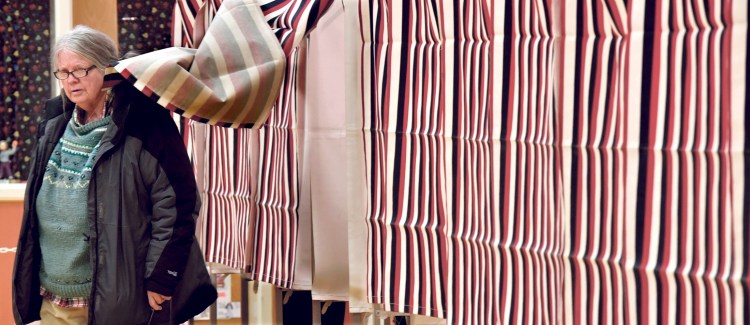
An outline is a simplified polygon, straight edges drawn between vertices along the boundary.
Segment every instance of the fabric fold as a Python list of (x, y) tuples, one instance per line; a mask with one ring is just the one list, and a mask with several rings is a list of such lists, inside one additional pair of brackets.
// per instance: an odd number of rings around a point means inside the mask
[(285, 69), (286, 59), (278, 40), (274, 35), (256, 1), (229, 0), (224, 2), (217, 12), (213, 22), (209, 25), (196, 49), (174, 47), (152, 52), (117, 62), (107, 69), (108, 82), (113, 83), (122, 78), (167, 109), (188, 118), (211, 125), (238, 128), (258, 128), (266, 118), (278, 95)]

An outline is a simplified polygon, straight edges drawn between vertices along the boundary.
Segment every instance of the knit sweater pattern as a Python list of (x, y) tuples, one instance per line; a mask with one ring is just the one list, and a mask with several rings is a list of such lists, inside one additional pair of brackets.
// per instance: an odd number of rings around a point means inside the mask
[(89, 228), (87, 213), (88, 187), (95, 157), (99, 148), (101, 139), (111, 121), (111, 117), (107, 117), (82, 125), (73, 118), (69, 122), (63, 135), (56, 146), (48, 162), (36, 203), (36, 208), (39, 226), (39, 238), (42, 255), (40, 273), (41, 286), (54, 295), (67, 298), (86, 298), (90, 295), (92, 274), (90, 261)]

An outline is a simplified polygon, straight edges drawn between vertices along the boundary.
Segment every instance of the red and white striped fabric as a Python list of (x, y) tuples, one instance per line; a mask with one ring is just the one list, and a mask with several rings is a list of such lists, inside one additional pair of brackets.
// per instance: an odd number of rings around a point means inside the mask
[[(221, 128), (190, 121), (191, 134), (195, 137), (193, 154), (203, 201), (202, 221), (207, 232), (201, 238), (207, 261), (219, 263), (247, 271), (250, 277), (285, 288), (309, 288), (310, 266), (297, 264), (299, 229), (299, 157), (301, 148), (297, 119), (303, 108), (304, 92), (300, 92), (300, 76), (304, 76), (306, 53), (300, 50), (301, 41), (331, 4), (330, 0), (301, 0), (290, 2), (260, 3), (264, 15), (283, 48), (287, 61), (279, 91), (272, 109), (258, 130)], [(221, 1), (180, 1), (175, 4), (174, 45), (191, 46), (200, 35), (201, 25), (212, 28), (211, 13), (223, 8)], [(207, 19), (195, 21), (199, 12), (205, 12)]]
[[(361, 3), (360, 11), (363, 30), (362, 67), (364, 139), (367, 166), (370, 285), (372, 300), (389, 311), (413, 313), (449, 319), (449, 323), (505, 323), (504, 310), (534, 308), (535, 313), (524, 322), (555, 320), (559, 310), (555, 297), (562, 293), (561, 260), (554, 255), (560, 237), (561, 205), (560, 178), (554, 171), (552, 84), (553, 69), (551, 32), (545, 23), (528, 30), (523, 39), (496, 38), (505, 26), (505, 35), (521, 34), (511, 26), (501, 24), (497, 4), (472, 2), (456, 7), (444, 2), (419, 1), (408, 3), (383, 2)], [(528, 22), (546, 20), (545, 13), (531, 8), (504, 13)]]
[[(305, 108), (303, 93), (298, 91), (300, 74), (304, 71), (305, 53), (295, 50), (288, 59), (290, 64), (282, 86), (283, 93), (279, 97), (264, 127), (253, 133), (254, 143), (247, 143), (251, 149), (257, 152), (252, 177), (256, 179), (254, 191), (254, 223), (251, 227), (252, 232), (248, 238), (248, 263), (247, 272), (250, 279), (270, 283), (282, 288), (298, 288), (295, 282), (298, 252), (300, 189), (299, 175), (300, 171), (300, 150), (302, 146), (297, 121), (298, 113)], [(309, 267), (304, 273), (310, 273)], [(306, 288), (310, 283), (303, 283)]]
[[(172, 17), (172, 46), (178, 47), (196, 48), (195, 40), (202, 39), (204, 28), (210, 24), (222, 2), (221, 0), (177, 0), (175, 4)], [(204, 14), (199, 14), (200, 11), (204, 11)], [(202, 20), (196, 21), (200, 16)]]
[[(259, 5), (268, 24), (277, 38), (287, 56), (291, 55), (295, 47), (299, 46), (302, 41), (315, 27), (319, 20), (332, 4), (334, 0), (258, 0)], [(195, 40), (201, 38), (205, 26), (209, 26), (218, 9), (222, 4), (222, 0), (177, 0), (174, 7), (172, 32), (173, 46), (194, 48)], [(202, 18), (196, 21), (199, 14)], [(203, 10), (206, 14), (200, 14)]]
[(350, 108), (348, 114), (361, 114), (368, 237), (368, 293), (371, 301), (387, 310), (446, 318), (449, 324), (604, 323), (742, 323), (748, 316), (748, 231), (750, 227), (750, 171), (746, 156), (750, 146), (747, 92), (748, 68), (747, 1), (707, 1), (695, 2), (594, 0), (590, 1), (403, 1), (360, 1), (356, 12), (361, 29), (360, 80), (361, 107)]
[(202, 203), (197, 236), (208, 262), (218, 263), (240, 270), (246, 266), (246, 239), (248, 235), (248, 226), (254, 219), (254, 180), (252, 176), (254, 172), (253, 147), (246, 144), (252, 143), (252, 131), (248, 129), (235, 129), (212, 126), (192, 121), (186, 125), (192, 140), (191, 152)]
[(747, 3), (741, 10), (737, 2), (719, 1), (673, 3), (662, 2), (596, 3), (589, 7), (567, 6), (563, 17), (585, 17), (584, 24), (564, 26), (564, 35), (580, 35), (575, 42), (562, 42), (557, 55), (560, 59), (557, 95), (565, 104), (560, 116), (562, 146), (573, 145), (571, 159), (564, 159), (566, 206), (566, 242), (562, 255), (566, 257), (566, 300), (570, 308), (565, 320), (574, 323), (598, 321), (653, 323), (741, 322), (747, 317), (745, 304), (747, 240), (741, 230), (747, 227), (748, 206), (742, 198), (747, 194), (746, 158), (742, 155), (750, 146), (747, 140), (746, 69), (739, 74), (732, 69), (746, 66), (747, 35), (740, 26), (747, 21)]
[(280, 42), (282, 47), (287, 55), (290, 55), (294, 48), (299, 45), (309, 32), (312, 31), (319, 20), (332, 4), (334, 0), (260, 0), (261, 7), (267, 20)]

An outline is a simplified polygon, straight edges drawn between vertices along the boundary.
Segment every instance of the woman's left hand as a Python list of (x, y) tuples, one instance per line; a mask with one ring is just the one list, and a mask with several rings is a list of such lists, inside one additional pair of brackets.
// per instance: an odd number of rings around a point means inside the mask
[(162, 309), (161, 305), (164, 301), (171, 300), (171, 296), (165, 296), (155, 292), (151, 291), (147, 291), (148, 301), (149, 299), (149, 304), (151, 308), (158, 311)]

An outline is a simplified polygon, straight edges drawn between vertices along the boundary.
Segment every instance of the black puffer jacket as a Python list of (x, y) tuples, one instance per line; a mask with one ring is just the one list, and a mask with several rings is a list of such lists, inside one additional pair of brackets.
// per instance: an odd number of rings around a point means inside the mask
[[(93, 282), (90, 300), (90, 324), (153, 324), (180, 323), (201, 312), (216, 299), (216, 290), (211, 284), (202, 255), (194, 238), (195, 222), (200, 206), (194, 175), (181, 138), (167, 111), (128, 85), (121, 85), (116, 88), (116, 103), (112, 113), (113, 121), (104, 135), (94, 164), (89, 187), (88, 204), (84, 207), (88, 212), (90, 230), (80, 235), (90, 241)], [(23, 324), (38, 320), (42, 300), (39, 291), (40, 252), (35, 208), (37, 195), (46, 166), (52, 151), (62, 135), (73, 109), (72, 104), (64, 107), (60, 96), (47, 101), (46, 118), (32, 161), (27, 187), (22, 226), (18, 244), (13, 279), (13, 303), (16, 323)], [(146, 294), (146, 289), (174, 297), (172, 303), (165, 302), (163, 311), (152, 314)]]

